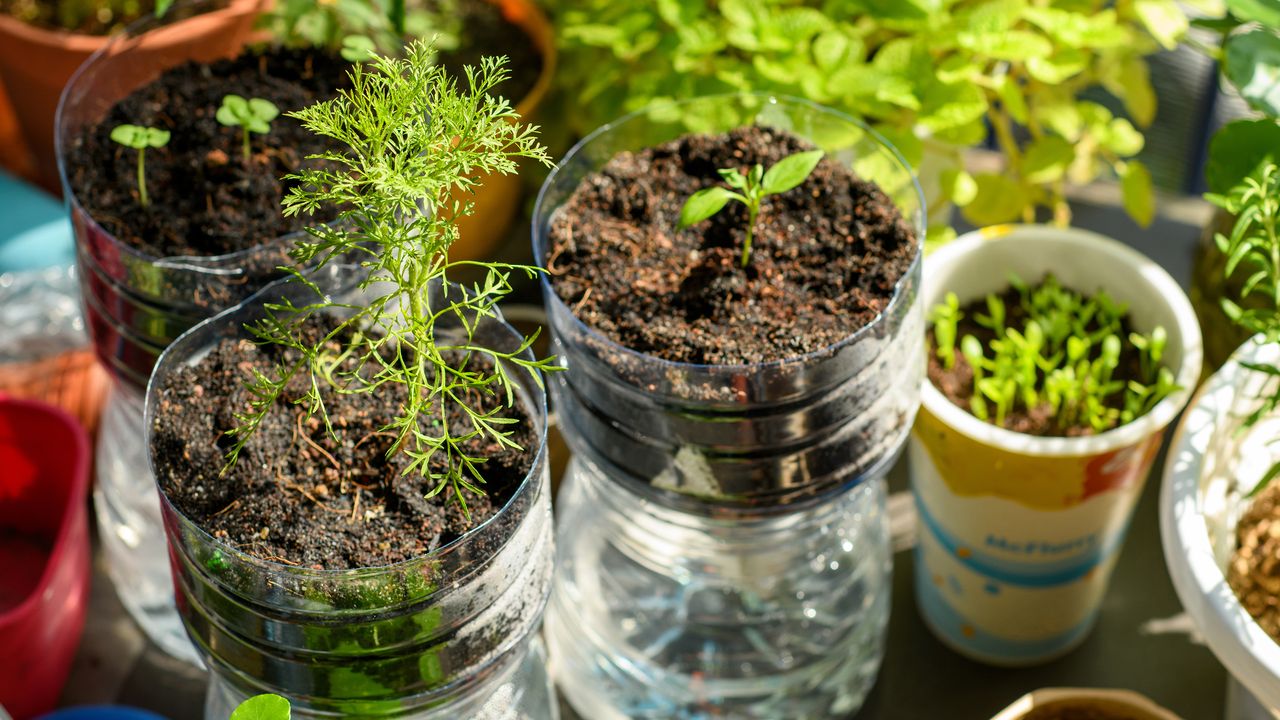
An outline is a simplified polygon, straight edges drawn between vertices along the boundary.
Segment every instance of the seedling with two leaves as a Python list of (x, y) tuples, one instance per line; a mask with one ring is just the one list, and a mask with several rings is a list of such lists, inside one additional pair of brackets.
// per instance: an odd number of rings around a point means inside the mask
[(113, 129), (110, 136), (113, 141), (120, 144), (137, 150), (137, 181), (140, 205), (144, 208), (150, 206), (145, 179), (145, 152), (147, 148), (161, 148), (168, 144), (170, 137), (170, 131), (152, 127), (146, 127), (128, 124), (118, 125)]
[(221, 105), (216, 113), (216, 120), (224, 126), (242, 128), (244, 162), (248, 163), (251, 155), (250, 133), (268, 134), (271, 128), (270, 124), (279, 114), (278, 108), (268, 100), (260, 98), (246, 99), (236, 94), (229, 94), (223, 97)]
[(745, 268), (749, 262), (757, 216), (766, 197), (789, 191), (799, 186), (813, 171), (824, 156), (824, 151), (816, 150), (793, 154), (779, 161), (766, 171), (761, 164), (756, 164), (746, 175), (735, 169), (719, 169), (718, 173), (729, 187), (709, 187), (698, 191), (688, 198), (682, 208), (679, 223), (679, 229), (684, 229), (716, 215), (731, 201), (740, 202), (747, 206), (748, 216), (745, 240), (741, 256), (741, 266)]
[[(1178, 388), (1171, 371), (1161, 363), (1167, 341), (1165, 329), (1157, 327), (1148, 335), (1129, 333), (1127, 339), (1139, 359), (1138, 379), (1125, 382), (1115, 376), (1122, 360), (1124, 307), (1100, 291), (1090, 299), (1062, 286), (1050, 275), (1034, 288), (1013, 276), (1009, 281), (1019, 298), (1019, 315), (1025, 319), (1020, 329), (1010, 326), (1012, 314), (999, 294), (985, 297), (986, 313), (975, 313), (974, 321), (989, 337), (985, 344), (971, 333), (959, 339), (958, 350), (974, 374), (970, 410), (978, 418), (1003, 427), (1012, 412), (1048, 409), (1058, 429), (1084, 428), (1098, 433), (1137, 419)], [(936, 354), (945, 371), (955, 368), (956, 340), (964, 314), (954, 292), (931, 310)]]

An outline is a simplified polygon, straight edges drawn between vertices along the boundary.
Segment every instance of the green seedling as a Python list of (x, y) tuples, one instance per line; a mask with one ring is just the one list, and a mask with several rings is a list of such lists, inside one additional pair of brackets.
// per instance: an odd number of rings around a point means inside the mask
[(278, 695), (270, 694), (262, 694), (250, 698), (241, 703), (231, 714), (229, 720), (291, 720), (291, 710), (290, 703), (284, 698)]
[[(1125, 383), (1115, 378), (1124, 350), (1121, 332), (1126, 309), (1101, 292), (1088, 299), (1062, 286), (1050, 275), (1034, 288), (1016, 278), (1010, 278), (1010, 288), (1019, 297), (1016, 308), (1023, 319), (1021, 329), (1010, 326), (1011, 309), (999, 294), (986, 296), (987, 315), (977, 314), (973, 320), (991, 336), (985, 342), (970, 334), (960, 339), (959, 350), (974, 373), (970, 410), (977, 418), (1003, 426), (1012, 412), (1047, 409), (1060, 429), (1087, 427), (1098, 433), (1133, 420), (1148, 412), (1161, 400), (1179, 389), (1170, 370), (1161, 364), (1168, 336), (1162, 327), (1156, 327), (1149, 336), (1131, 332), (1127, 337), (1140, 362), (1140, 379)], [(955, 347), (943, 348), (944, 343), (953, 344), (960, 311), (958, 301), (950, 295), (932, 310), (936, 354), (946, 367), (948, 355), (954, 359)]]
[[(1280, 343), (1280, 168), (1272, 158), (1266, 156), (1256, 169), (1225, 194), (1207, 194), (1205, 198), (1237, 218), (1230, 235), (1216, 234), (1215, 245), (1227, 259), (1224, 275), (1228, 280), (1238, 273), (1248, 273), (1237, 299), (1223, 298), (1221, 307), (1230, 320), (1265, 343)], [(1241, 363), (1248, 369), (1268, 376), (1266, 388), (1260, 393), (1258, 405), (1244, 418), (1243, 431), (1280, 409), (1280, 368), (1260, 363)], [(1280, 463), (1271, 468), (1248, 494), (1255, 495), (1280, 474)], [(1246, 309), (1243, 304), (1251, 296), (1262, 301)]]
[(954, 368), (956, 356), (955, 349), (959, 322), (963, 319), (963, 314), (959, 307), (958, 297), (952, 292), (948, 292), (943, 303), (934, 307), (930, 315), (930, 320), (933, 324), (937, 354), (945, 369), (949, 370)]
[(270, 132), (270, 124), (279, 114), (278, 108), (270, 101), (260, 98), (246, 99), (236, 94), (229, 94), (223, 97), (221, 105), (216, 113), (216, 118), (219, 123), (228, 127), (238, 127), (242, 129), (244, 162), (248, 163), (251, 156), (250, 133), (265, 134)]
[[(301, 376), (308, 391), (296, 401), (311, 416), (320, 416), (329, 435), (337, 439), (321, 387), (343, 394), (381, 394), (392, 385), (405, 389), (396, 416), (381, 431), (394, 437), (387, 454), (404, 454), (403, 474), (420, 474), (431, 487), (428, 497), (447, 492), (467, 514), (466, 494), (482, 495), (484, 457), (469, 448), (474, 437), (517, 450), (512, 419), (480, 404), (486, 398), (501, 398), (509, 408), (516, 402), (515, 384), (508, 368), (526, 371), (541, 385), (541, 372), (559, 369), (552, 359), (534, 360), (523, 355), (538, 336), (527, 337), (516, 349), (498, 351), (475, 338), (480, 319), (498, 317), (497, 302), (510, 292), (513, 271), (535, 278), (541, 270), (528, 266), (449, 259), (449, 248), (459, 237), (458, 221), (475, 210), (469, 198), (485, 175), (517, 173), (520, 157), (551, 165), (545, 149), (536, 140), (537, 127), (515, 122), (518, 116), (508, 102), (490, 91), (507, 77), (503, 59), (484, 57), (479, 67), (466, 67), (463, 85), (434, 60), (434, 46), (413, 42), (403, 58), (378, 57), (350, 66), (351, 87), (334, 98), (291, 113), (307, 130), (345, 147), (323, 154), (330, 167), (308, 167), (289, 177), (291, 188), (283, 202), (285, 216), (337, 210), (336, 221), (311, 227), (291, 253), (297, 267), (322, 267), (356, 253), (361, 258), (359, 283), (371, 296), (362, 304), (347, 304), (322, 295), (303, 307), (288, 303), (269, 305), (267, 317), (249, 328), (261, 342), (295, 350), (273, 373), (256, 372), (246, 383), (250, 407), (238, 414), (226, 467), (230, 468), (293, 378)], [(327, 319), (332, 329), (317, 341), (305, 333), (304, 322), (313, 316)], [(465, 288), (449, 285), (450, 275), (467, 269), (484, 278)], [(468, 362), (479, 355), (493, 360), (486, 370)], [(291, 278), (319, 291), (301, 272), (292, 269)], [(447, 420), (451, 417), (465, 417), (465, 429)]]
[(113, 141), (120, 144), (137, 150), (137, 182), (139, 190), (139, 203), (144, 208), (150, 206), (145, 179), (145, 152), (147, 148), (157, 148), (164, 147), (170, 141), (170, 132), (162, 129), (125, 124), (117, 126), (113, 129), (110, 136)]
[(741, 256), (741, 266), (746, 267), (749, 261), (755, 225), (763, 201), (766, 197), (789, 191), (800, 185), (813, 171), (824, 156), (824, 151), (815, 150), (793, 154), (779, 161), (766, 171), (761, 164), (757, 164), (745, 175), (735, 169), (721, 169), (717, 171), (729, 187), (710, 187), (698, 191), (688, 198), (682, 208), (678, 228), (684, 229), (709, 218), (721, 211), (730, 200), (740, 202), (747, 206), (748, 216), (745, 240)]

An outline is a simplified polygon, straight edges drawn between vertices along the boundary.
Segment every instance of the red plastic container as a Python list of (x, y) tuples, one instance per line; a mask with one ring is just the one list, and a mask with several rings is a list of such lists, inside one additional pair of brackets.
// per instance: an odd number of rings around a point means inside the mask
[(0, 703), (15, 720), (26, 720), (53, 708), (67, 677), (84, 625), (90, 575), (87, 500), (90, 453), (86, 432), (69, 414), (41, 402), (0, 398)]

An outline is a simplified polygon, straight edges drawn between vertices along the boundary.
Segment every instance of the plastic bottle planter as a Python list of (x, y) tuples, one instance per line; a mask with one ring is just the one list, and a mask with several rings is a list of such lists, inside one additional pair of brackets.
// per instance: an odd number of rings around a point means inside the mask
[[(890, 562), (883, 476), (905, 441), (918, 401), (923, 355), (922, 313), (916, 299), (920, 268), (917, 260), (881, 317), (845, 340), (810, 356), (753, 366), (699, 366), (667, 362), (620, 347), (582, 324), (543, 281), (553, 341), (567, 370), (549, 379), (562, 432), (575, 455), (558, 496), (557, 564), (546, 630), (556, 682), (572, 704), (590, 718), (667, 718), (722, 714), (737, 717), (823, 717), (846, 714), (859, 707), (878, 670), (888, 609)], [(884, 187), (907, 191), (901, 206), (923, 238), (921, 199), (910, 173), (893, 150), (848, 118), (810, 104), (750, 96), (702, 100), (709, 132), (755, 122), (786, 129), (810, 139)], [(652, 146), (689, 130), (665, 124), (657, 113), (635, 115), (590, 135), (565, 158), (544, 186), (534, 218), (535, 258), (547, 260), (546, 233), (553, 215), (586, 174), (599, 168), (618, 152)]]
[(26, 720), (53, 708), (67, 677), (79, 642), (88, 604), (90, 573), (90, 553), (85, 502), (91, 458), (86, 434), (73, 418), (59, 409), (31, 400), (0, 399), (0, 702), (16, 720)]
[(99, 438), (95, 505), (110, 576), (125, 607), (153, 641), (174, 656), (193, 662), (198, 658), (180, 630), (161, 535), (160, 510), (142, 445), (142, 396), (156, 360), (168, 344), (193, 325), (235, 304), (279, 275), (276, 268), (285, 263), (294, 238), (284, 237), (249, 250), (220, 257), (155, 258), (117, 239), (86, 212), (71, 186), (67, 155), (70, 144), (103, 118), (115, 103), (159, 76), (163, 71), (191, 60), (210, 62), (240, 52), (258, 13), (241, 10), (229, 41), (208, 45), (183, 42), (191, 23), (221, 17), (217, 0), (176, 3), (163, 21), (148, 17), (111, 39), (80, 68), (66, 86), (57, 117), (56, 141), (63, 190), (72, 221), (84, 314), (97, 356), (116, 380), (109, 397)]
[[(1240, 420), (1254, 410), (1267, 377), (1242, 367), (1241, 362), (1280, 365), (1280, 346), (1259, 344), (1249, 340), (1202, 387), (1186, 411), (1169, 450), (1160, 500), (1160, 520), (1166, 561), (1178, 596), (1208, 645), (1234, 678), (1229, 698), (1249, 706), (1259, 705), (1280, 713), (1280, 646), (1254, 621), (1227, 583), (1225, 570), (1236, 547), (1235, 525), (1251, 503), (1246, 495), (1277, 459), (1274, 439), (1280, 427), (1280, 418), (1267, 417), (1242, 434)], [(1232, 720), (1267, 716), (1262, 711), (1255, 715), (1241, 711), (1227, 714)]]
[[(345, 716), (427, 719), (542, 720), (558, 717), (536, 634), (549, 590), (553, 549), (545, 447), (545, 399), (528, 374), (508, 367), (520, 390), (520, 400), (538, 427), (539, 444), (531, 471), (497, 515), (454, 542), (425, 556), (394, 565), (345, 571), (318, 571), (255, 559), (210, 536), (181, 514), (161, 493), (161, 503), (180, 616), (212, 677), (206, 705), (206, 720), (225, 720), (240, 700), (267, 691), (290, 699), (294, 719)], [(163, 355), (147, 394), (145, 428), (152, 428), (156, 389), (175, 368), (193, 361), (219, 340), (245, 336), (243, 325), (261, 316), (257, 299), (274, 300), (283, 296), (299, 302), (314, 295), (299, 284), (273, 284), (241, 305), (202, 323), (181, 337)], [(518, 346), (519, 336), (504, 323), (485, 320), (476, 341), (510, 350)], [(334, 267), (316, 282), (332, 288), (351, 268)]]
[(1065, 285), (1087, 293), (1101, 289), (1128, 306), (1136, 330), (1146, 332), (1161, 324), (1169, 335), (1165, 359), (1184, 391), (1174, 393), (1137, 421), (1092, 437), (1040, 438), (1009, 431), (984, 422), (949, 401), (927, 381), (910, 448), (911, 476), (921, 526), (917, 548), (915, 588), (918, 606), (927, 624), (942, 641), (968, 657), (996, 664), (1019, 665), (1045, 661), (1068, 651), (1084, 639), (1093, 624), (1135, 504), (1167, 424), (1178, 414), (1200, 376), (1201, 350), (1199, 327), (1185, 294), (1165, 271), (1136, 251), (1087, 231), (1036, 226), (1000, 226), (969, 234), (929, 255), (921, 301), (929, 308), (952, 290), (963, 304), (1006, 288), (1009, 272), (1031, 281), (1051, 272)]

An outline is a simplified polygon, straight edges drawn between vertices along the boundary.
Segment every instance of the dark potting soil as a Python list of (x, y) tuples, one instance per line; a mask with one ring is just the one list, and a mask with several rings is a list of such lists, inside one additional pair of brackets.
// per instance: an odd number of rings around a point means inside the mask
[(1236, 527), (1237, 546), (1228, 567), (1228, 583), (1244, 607), (1268, 635), (1280, 643), (1280, 483), (1273, 483), (1259, 493)]
[(724, 185), (716, 169), (734, 168), (745, 173), (758, 162), (768, 168), (783, 158), (813, 147), (793, 134), (769, 128), (747, 127), (719, 136), (691, 135), (636, 153), (621, 153), (585, 179), (551, 222), (547, 265), (555, 292), (582, 321), (625, 347), (671, 361), (704, 364), (746, 364), (796, 357), (836, 344), (873, 320), (888, 305), (898, 280), (906, 273), (917, 253), (914, 230), (879, 188), (828, 157), (798, 188), (765, 199), (757, 220), (749, 266), (739, 265), (748, 216), (744, 205), (732, 202), (714, 217), (681, 231), (677, 226), (684, 200), (702, 188)]
[(1140, 714), (1114, 704), (1082, 701), (1065, 701), (1051, 703), (1034, 709), (1022, 716), (1021, 720), (1149, 720), (1150, 716), (1144, 712)]
[[(338, 142), (312, 134), (285, 113), (333, 96), (346, 83), (349, 63), (336, 56), (306, 50), (271, 48), (246, 52), (239, 57), (210, 64), (187, 63), (174, 68), (116, 104), (102, 121), (70, 148), (71, 185), (83, 206), (103, 227), (121, 240), (157, 257), (181, 255), (213, 256), (241, 250), (330, 219), (333, 215), (284, 217), (280, 204), (290, 185), (281, 178), (302, 168), (306, 156), (326, 150), (343, 150)], [(271, 122), (271, 133), (251, 136), (251, 157), (244, 161), (241, 128), (223, 126), (214, 118), (225, 94), (264, 98), (274, 103), (282, 114)], [(110, 140), (111, 129), (126, 123), (160, 128), (172, 132), (168, 145), (145, 151), (146, 181), (151, 204), (147, 209), (139, 204), (136, 176), (137, 152)]]
[[(487, 520), (506, 503), (531, 467), (531, 453), (509, 449), (485, 438), (473, 439), (467, 452), (484, 458), (485, 496), (466, 495), (470, 520), (448, 490), (428, 499), (424, 496), (434, 487), (418, 473), (401, 474), (408, 461), (402, 452), (386, 457), (394, 436), (379, 431), (393, 419), (406, 392), (402, 386), (386, 383), (373, 394), (339, 394), (322, 385), (322, 393), (339, 440), (329, 437), (320, 416), (305, 421), (305, 411), (291, 401), (301, 396), (306, 380), (296, 377), (243, 450), (237, 464), (223, 475), (219, 474), (231, 441), (224, 433), (238, 424), (232, 414), (247, 410), (250, 397), (242, 385), (253, 367), (269, 375), (278, 361), (296, 357), (294, 351), (237, 340), (224, 340), (194, 366), (176, 370), (160, 390), (151, 445), (160, 487), (182, 513), (210, 534), (258, 558), (318, 569), (338, 569), (381, 566), (420, 556), (444, 545)], [(518, 404), (512, 408), (488, 397), (474, 399), (479, 410), (501, 405), (500, 416), (517, 419), (514, 441), (524, 449), (537, 448), (533, 426)], [(451, 426), (456, 435), (471, 430), (462, 410), (452, 409)]]
[(463, 28), (461, 41), (456, 49), (440, 53), (440, 63), (456, 78), (465, 78), (463, 66), (479, 67), (483, 56), (503, 55), (507, 57), (508, 79), (493, 89), (495, 93), (505, 97), (514, 108), (532, 90), (543, 70), (543, 60), (541, 52), (524, 30), (504, 17), (501, 7), (485, 0), (465, 0), (457, 5)]
[[(927, 333), (928, 357), (927, 375), (935, 387), (954, 404), (969, 412), (974, 391), (973, 370), (957, 347), (954, 366), (949, 370), (945, 369), (936, 352), (937, 343), (932, 328)], [(1018, 404), (1006, 415), (1003, 427), (1016, 432), (1040, 437), (1075, 437), (1096, 434), (1091, 426), (1061, 426), (1047, 403), (1029, 410)], [(1130, 380), (1141, 380), (1141, 355), (1127, 339), (1132, 329), (1127, 315), (1121, 319), (1122, 348), (1118, 365), (1112, 376), (1126, 385)], [(987, 313), (985, 297), (961, 307), (963, 318), (957, 325), (957, 343), (967, 335), (974, 335), (986, 348), (995, 335), (994, 331), (975, 323), (974, 316)], [(1006, 326), (1021, 329), (1025, 327), (1028, 314), (1021, 304), (1020, 295), (1016, 289), (1010, 287), (998, 295), (1006, 306)], [(1106, 399), (1106, 406), (1119, 409), (1124, 408), (1124, 393), (1122, 389)], [(1041, 282), (1030, 286), (1033, 291), (1040, 286)], [(1090, 331), (1097, 328), (1093, 325), (1089, 325)]]

